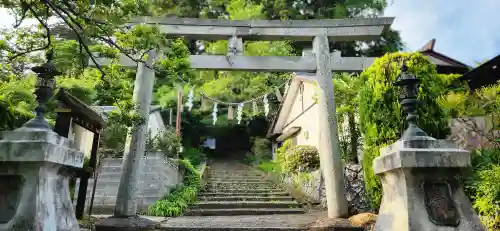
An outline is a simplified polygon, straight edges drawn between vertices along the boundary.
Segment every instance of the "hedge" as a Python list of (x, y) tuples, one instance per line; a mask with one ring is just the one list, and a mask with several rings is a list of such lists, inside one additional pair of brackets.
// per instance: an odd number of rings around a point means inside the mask
[(444, 138), (450, 133), (445, 112), (440, 108), (437, 102), (438, 98), (447, 91), (447, 81), (441, 78), (437, 73), (435, 66), (419, 53), (392, 53), (376, 59), (372, 66), (363, 72), (360, 77), (363, 84), (360, 90), (359, 106), (360, 122), (360, 129), (364, 137), (364, 147), (363, 164), (366, 190), (373, 207), (378, 208), (381, 201), (381, 187), (379, 179), (375, 176), (372, 167), (373, 159), (380, 155), (380, 148), (394, 142), (399, 139), (406, 126), (402, 109), (399, 103), (399, 89), (393, 84), (399, 75), (403, 60), (407, 64), (409, 72), (417, 76), (421, 81), (419, 89), (419, 96), (420, 104), (418, 108), (419, 119), (418, 124), (430, 136), (440, 139)]

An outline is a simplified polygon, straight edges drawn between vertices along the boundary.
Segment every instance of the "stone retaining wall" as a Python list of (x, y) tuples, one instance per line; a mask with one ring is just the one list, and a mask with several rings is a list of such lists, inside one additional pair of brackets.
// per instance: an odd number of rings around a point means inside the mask
[[(179, 169), (179, 167), (172, 159), (168, 158), (161, 152), (149, 153), (142, 160), (139, 183), (141, 182), (138, 200), (139, 210), (145, 210), (151, 204), (169, 194), (170, 190), (182, 183), (183, 177), (183, 169)], [(116, 198), (122, 170), (122, 158), (103, 158), (101, 162), (98, 173), (97, 183), (92, 210), (93, 214), (105, 214), (112, 213), (116, 202)], [(89, 179), (85, 208), (87, 212), (89, 208), (92, 194), (93, 183), (93, 179)], [(75, 196), (78, 194), (79, 182), (77, 180)], [(73, 202), (76, 204), (76, 197)]]
[[(346, 196), (349, 206), (349, 214), (356, 214), (372, 210), (366, 194), (364, 186), (363, 172), (360, 165), (350, 164), (344, 165), (345, 185)], [(281, 181), (286, 184), (300, 190), (303, 194), (307, 196), (310, 201), (320, 204), (322, 208), (326, 208), (326, 195), (324, 181), (320, 170), (316, 170), (308, 173), (304, 173), (289, 175), (285, 175), (281, 176)]]

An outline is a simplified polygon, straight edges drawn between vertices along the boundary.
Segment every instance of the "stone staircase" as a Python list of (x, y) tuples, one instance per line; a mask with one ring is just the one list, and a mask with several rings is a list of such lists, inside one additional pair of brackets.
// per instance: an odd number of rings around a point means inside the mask
[(301, 214), (305, 212), (301, 207), (288, 193), (271, 182), (264, 180), (261, 173), (247, 166), (234, 162), (216, 162), (210, 165), (209, 176), (204, 189), (199, 196), (198, 201), (184, 216), (226, 216), (249, 215), (293, 214)]
[[(140, 172), (140, 189), (137, 201), (139, 211), (147, 209), (148, 206), (169, 193), (170, 189), (174, 188), (177, 184), (182, 183), (182, 176), (179, 172), (177, 165), (167, 158), (161, 153), (149, 153), (143, 160)], [(100, 166), (92, 209), (92, 214), (113, 214), (122, 170), (121, 166), (123, 158), (106, 158), (101, 160), (101, 168)], [(94, 179), (89, 179), (89, 181), (85, 206), (85, 210), (88, 211), (90, 204)], [(78, 190), (78, 181), (76, 188)]]

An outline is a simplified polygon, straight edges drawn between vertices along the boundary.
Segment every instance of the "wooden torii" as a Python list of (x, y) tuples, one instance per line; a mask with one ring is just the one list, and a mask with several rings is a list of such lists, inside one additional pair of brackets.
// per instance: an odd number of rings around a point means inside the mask
[[(318, 120), (321, 128), (318, 148), (320, 156), (320, 164), (325, 181), (327, 204), (329, 217), (337, 218), (347, 215), (348, 209), (344, 189), (343, 170), (338, 133), (335, 102), (333, 91), (332, 72), (358, 72), (362, 71), (373, 63), (374, 58), (358, 57), (342, 57), (340, 52), (330, 53), (329, 42), (346, 41), (365, 41), (378, 39), (384, 30), (388, 30), (394, 19), (389, 17), (377, 18), (309, 20), (237, 20), (233, 21), (222, 20), (184, 18), (168, 18), (136, 17), (131, 20), (129, 25), (148, 24), (158, 26), (161, 32), (165, 32), (168, 38), (183, 37), (195, 40), (228, 40), (228, 55), (190, 55), (191, 68), (202, 70), (217, 70), (277, 72), (316, 72), (316, 79), (318, 83), (318, 102), (320, 111)], [(312, 49), (305, 50), (302, 56), (243, 56), (244, 49), (243, 40), (251, 40), (270, 41), (277, 40), (312, 41)], [(135, 68), (138, 64), (124, 55), (120, 56), (120, 64), (126, 67)], [(112, 61), (104, 58), (98, 58), (99, 65), (108, 65)], [(150, 99), (153, 92), (149, 91), (143, 96)], [(142, 80), (135, 81), (155, 81), (143, 76)], [(140, 64), (138, 69), (145, 68)], [(137, 77), (142, 77), (138, 72)], [(121, 206), (117, 203), (117, 208)]]

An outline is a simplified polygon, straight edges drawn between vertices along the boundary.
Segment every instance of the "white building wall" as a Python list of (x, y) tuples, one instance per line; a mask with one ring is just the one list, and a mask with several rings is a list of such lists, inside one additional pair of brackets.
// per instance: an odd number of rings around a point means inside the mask
[(70, 131), (68, 137), (71, 140), (73, 140), (79, 149), (81, 151), (84, 153), (85, 157), (90, 158), (92, 146), (93, 141), (94, 133), (84, 128), (77, 124), (73, 123), (72, 123), (70, 127)]
[(307, 82), (303, 82), (302, 87), (300, 87), (292, 105), (290, 112), (286, 120), (284, 131), (286, 131), (292, 127), (301, 127), (301, 131), (295, 136), (295, 145), (308, 145), (317, 146), (319, 143), (319, 133), (318, 108), (317, 104), (316, 104), (310, 108), (309, 107), (316, 102), (313, 98), (316, 91), (316, 86), (312, 83)]
[(160, 111), (156, 111), (152, 113), (149, 115), (148, 127), (151, 137), (155, 137), (156, 136), (163, 131), (165, 131), (165, 126), (163, 120), (161, 116)]

